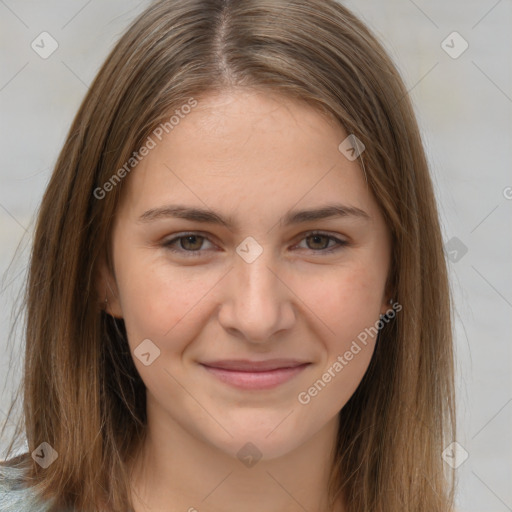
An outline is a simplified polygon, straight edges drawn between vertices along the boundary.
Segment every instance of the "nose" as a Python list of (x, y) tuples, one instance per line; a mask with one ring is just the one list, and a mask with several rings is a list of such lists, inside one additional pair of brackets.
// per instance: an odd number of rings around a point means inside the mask
[(230, 334), (254, 344), (267, 344), (276, 340), (278, 332), (290, 330), (296, 321), (296, 315), (293, 303), (294, 295), (287, 282), (287, 276), (280, 265), (271, 259), (271, 250), (264, 250), (260, 256), (250, 263), (236, 254), (232, 271), (226, 277), (225, 290), (218, 315), (218, 319), (223, 328)]

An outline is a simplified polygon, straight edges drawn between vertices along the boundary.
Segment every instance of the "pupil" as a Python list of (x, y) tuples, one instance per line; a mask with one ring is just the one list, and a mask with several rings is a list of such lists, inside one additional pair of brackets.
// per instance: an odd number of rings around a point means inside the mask
[(198, 238), (196, 235), (188, 235), (186, 238), (185, 236), (186, 244), (189, 244), (189, 241), (192, 245), (194, 244), (194, 240)]
[(324, 237), (324, 235), (313, 235), (312, 238), (314, 239), (314, 243), (320, 243), (319, 240), (320, 239)]

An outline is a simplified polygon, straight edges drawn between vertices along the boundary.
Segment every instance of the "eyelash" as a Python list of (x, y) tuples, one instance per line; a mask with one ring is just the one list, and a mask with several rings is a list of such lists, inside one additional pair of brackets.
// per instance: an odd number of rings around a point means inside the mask
[[(191, 232), (189, 233), (183, 233), (178, 236), (164, 242), (163, 242), (162, 246), (168, 250), (174, 253), (186, 254), (186, 257), (199, 257), (205, 251), (199, 250), (194, 251), (183, 249), (177, 249), (171, 246), (180, 240), (190, 236), (197, 236), (209, 240), (206, 236), (196, 232)], [(333, 236), (323, 232), (317, 231), (307, 232), (301, 241), (314, 236), (322, 236), (327, 237), (331, 241), (335, 241), (337, 245), (328, 249), (322, 249), (316, 250), (311, 249), (309, 250), (315, 253), (331, 254), (350, 244), (347, 241), (341, 240)]]

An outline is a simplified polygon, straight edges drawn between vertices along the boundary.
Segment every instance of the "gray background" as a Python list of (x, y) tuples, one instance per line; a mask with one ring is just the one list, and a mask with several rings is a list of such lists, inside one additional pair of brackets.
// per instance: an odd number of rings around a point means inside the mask
[[(458, 441), (470, 456), (457, 470), (459, 482), (457, 505), (461, 512), (512, 512), (512, 422), (511, 345), (512, 303), (511, 240), (512, 156), (512, 4), (511, 0), (452, 1), (430, 0), (361, 0), (345, 2), (376, 32), (401, 71), (417, 113), (433, 175), (440, 206), (444, 236), (450, 256), (450, 272), (456, 310), (455, 322), (459, 424)], [(8, 381), (0, 400), (0, 421), (4, 419), (12, 388), (19, 383), (21, 354), (20, 332), (8, 343), (12, 306), (19, 292), (25, 268), (35, 213), (72, 119), (88, 87), (107, 54), (124, 29), (147, 2), (112, 0), (56, 0), (50, 1), (0, 0), (0, 111), (1, 115), (0, 218), (0, 366), (1, 382)], [(43, 60), (30, 46), (43, 30), (49, 32), (60, 46), (51, 56)], [(442, 42), (456, 30), (470, 46), (457, 58), (453, 58), (442, 48)], [(447, 43), (455, 52), (461, 48), (461, 40), (450, 38)], [(13, 356), (16, 364), (6, 380), (9, 358)]]

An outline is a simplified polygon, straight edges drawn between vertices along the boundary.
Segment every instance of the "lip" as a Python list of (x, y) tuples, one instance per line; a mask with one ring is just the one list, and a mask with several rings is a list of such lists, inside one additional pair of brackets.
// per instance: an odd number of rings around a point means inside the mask
[(223, 382), (238, 388), (249, 390), (257, 390), (270, 389), (278, 386), (288, 381), (303, 371), (310, 363), (308, 362), (290, 359), (274, 359), (263, 361), (237, 360), (226, 360), (200, 363), (208, 372)]

